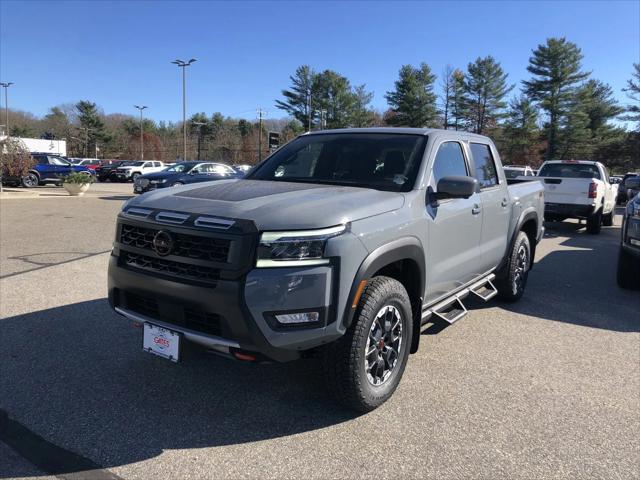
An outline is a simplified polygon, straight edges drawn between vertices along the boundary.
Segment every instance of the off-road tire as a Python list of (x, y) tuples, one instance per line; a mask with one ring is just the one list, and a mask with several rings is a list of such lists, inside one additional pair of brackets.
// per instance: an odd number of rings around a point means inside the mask
[(518, 234), (509, 254), (505, 268), (504, 275), (499, 276), (495, 283), (498, 293), (498, 297), (502, 300), (508, 302), (516, 302), (522, 297), (527, 283), (529, 268), (531, 261), (531, 245), (528, 237), (525, 232), (521, 231)]
[(617, 282), (619, 287), (626, 289), (631, 289), (640, 286), (640, 260), (627, 252), (624, 248), (620, 247), (617, 268)]
[(601, 230), (602, 222), (602, 210), (598, 210), (598, 211), (588, 217), (586, 223), (586, 229), (587, 233), (592, 234), (599, 234)]
[(615, 206), (610, 213), (602, 216), (602, 225), (608, 227), (613, 226), (614, 222), (614, 214)]
[[(409, 297), (403, 285), (395, 279), (379, 275), (370, 280), (361, 296), (352, 324), (340, 339), (325, 347), (322, 352), (322, 366), (326, 385), (331, 395), (340, 403), (350, 408), (363, 413), (373, 410), (389, 399), (396, 389), (403, 375), (412, 341), (412, 312)], [(386, 306), (394, 306), (400, 314), (402, 325), (402, 338), (395, 367), (391, 369), (389, 377), (380, 385), (373, 385), (368, 378), (365, 369), (365, 351), (371, 328), (376, 316)]]

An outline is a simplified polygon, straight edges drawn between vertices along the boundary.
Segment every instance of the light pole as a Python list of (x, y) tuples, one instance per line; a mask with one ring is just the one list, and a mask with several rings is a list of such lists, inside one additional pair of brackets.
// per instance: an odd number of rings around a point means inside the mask
[(143, 133), (143, 110), (149, 107), (145, 106), (142, 106), (134, 105), (134, 107), (138, 109), (140, 112), (140, 140), (141, 144), (140, 149), (141, 152), (140, 157), (141, 160), (144, 160), (144, 154)]
[(183, 160), (186, 160), (187, 144), (186, 116), (186, 68), (197, 60), (193, 58), (187, 62), (178, 59), (170, 63), (175, 64), (182, 69), (183, 85)]
[(15, 83), (11, 82), (0, 82), (0, 86), (4, 87), (5, 93), (5, 120), (6, 136), (9, 137), (9, 122), (8, 117), (8, 88)]

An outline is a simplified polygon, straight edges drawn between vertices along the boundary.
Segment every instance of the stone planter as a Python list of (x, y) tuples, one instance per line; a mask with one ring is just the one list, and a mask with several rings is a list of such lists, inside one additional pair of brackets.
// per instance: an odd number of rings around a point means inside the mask
[(90, 185), (89, 183), (80, 184), (74, 183), (63, 183), (63, 186), (68, 193), (72, 196), (82, 196), (88, 189)]

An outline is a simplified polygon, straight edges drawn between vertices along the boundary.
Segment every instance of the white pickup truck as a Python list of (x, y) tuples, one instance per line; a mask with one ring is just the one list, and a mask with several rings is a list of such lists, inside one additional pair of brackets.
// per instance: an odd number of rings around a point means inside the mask
[(617, 190), (610, 182), (609, 175), (603, 164), (592, 161), (564, 160), (553, 160), (544, 163), (537, 174), (541, 177), (545, 188), (545, 221), (562, 221), (568, 218), (586, 219), (587, 223), (586, 227), (588, 233), (599, 234), (602, 225), (611, 226), (613, 221)]
[(128, 181), (130, 180), (135, 181), (138, 176), (145, 174), (158, 172), (163, 170), (168, 167), (163, 162), (153, 160), (155, 161), (134, 161), (128, 162), (118, 167), (115, 171), (116, 178), (121, 181)]

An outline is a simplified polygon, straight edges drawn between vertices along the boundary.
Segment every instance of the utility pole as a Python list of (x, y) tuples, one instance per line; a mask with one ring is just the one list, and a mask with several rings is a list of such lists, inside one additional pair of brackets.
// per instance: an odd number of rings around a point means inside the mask
[(186, 160), (187, 150), (187, 140), (186, 117), (186, 68), (198, 60), (193, 58), (186, 62), (178, 59), (170, 63), (175, 64), (182, 69), (183, 99), (183, 160)]
[(312, 119), (312, 96), (311, 91), (309, 91), (308, 100), (308, 129), (309, 133), (311, 131)]
[(9, 137), (10, 132), (9, 128), (9, 124), (8, 101), (8, 88), (15, 83), (11, 82), (0, 82), (0, 87), (1, 85), (4, 89), (5, 97), (5, 120), (6, 136)]
[(198, 132), (197, 153), (197, 160), (200, 161), (201, 159), (201, 146), (202, 130), (202, 126), (206, 125), (207, 124), (203, 122), (199, 122), (191, 121), (192, 125), (197, 125), (198, 127)]
[(259, 163), (261, 160), (261, 156), (262, 134), (262, 125), (263, 115), (266, 116), (266, 112), (260, 108), (258, 108), (257, 112), (259, 121), (258, 144), (258, 156), (257, 158)]
[(134, 107), (138, 109), (140, 113), (140, 160), (144, 160), (144, 150), (143, 129), (143, 110), (149, 107), (145, 106), (142, 106), (134, 105)]

